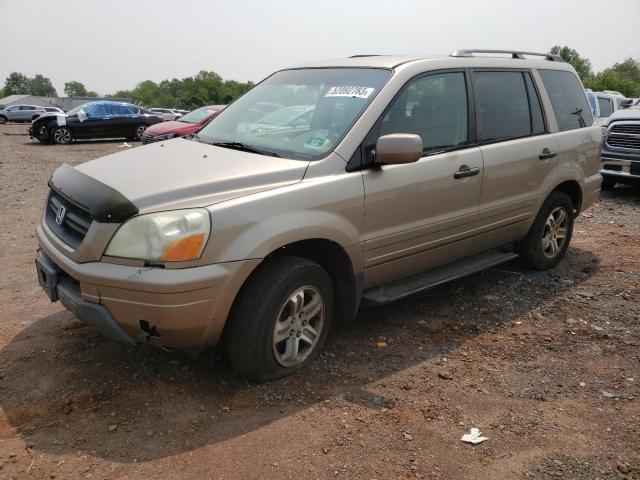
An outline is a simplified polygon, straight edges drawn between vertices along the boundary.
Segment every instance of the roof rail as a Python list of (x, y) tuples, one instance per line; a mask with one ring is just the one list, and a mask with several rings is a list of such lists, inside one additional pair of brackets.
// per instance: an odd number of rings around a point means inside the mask
[(548, 53), (541, 53), (521, 51), (505, 50), (477, 49), (463, 49), (461, 50), (456, 50), (449, 55), (452, 57), (472, 57), (476, 53), (499, 54), (510, 54), (513, 59), (524, 59), (524, 55), (541, 56), (550, 61), (565, 62), (559, 55)]
[(355, 54), (357, 55), (352, 55), (347, 58), (356, 58), (369, 57), (382, 56), (384, 55), (376, 54)]

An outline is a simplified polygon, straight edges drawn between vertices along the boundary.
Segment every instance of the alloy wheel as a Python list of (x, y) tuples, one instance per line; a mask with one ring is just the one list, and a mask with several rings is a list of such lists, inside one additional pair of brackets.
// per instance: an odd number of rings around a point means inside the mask
[(542, 238), (542, 247), (544, 255), (548, 258), (554, 258), (562, 249), (566, 240), (568, 223), (568, 215), (564, 208), (560, 207), (556, 207), (550, 214), (546, 221)]
[(54, 139), (55, 143), (60, 144), (66, 144), (70, 142), (71, 140), (71, 131), (65, 128), (59, 128), (54, 131)]
[(280, 310), (274, 326), (273, 335), (273, 353), (277, 362), (284, 367), (292, 367), (301, 363), (309, 356), (316, 346), (321, 336), (325, 321), (325, 306), (323, 297), (319, 290), (312, 286), (305, 286), (294, 291), (284, 303)]
[(142, 125), (140, 125), (136, 130), (136, 135), (138, 140), (142, 140), (142, 137), (147, 128), (146, 126)]

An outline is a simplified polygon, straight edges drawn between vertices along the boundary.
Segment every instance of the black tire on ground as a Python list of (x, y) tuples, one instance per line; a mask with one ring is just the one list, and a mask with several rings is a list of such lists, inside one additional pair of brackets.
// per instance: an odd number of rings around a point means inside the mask
[[(293, 373), (307, 366), (316, 359), (322, 348), (332, 323), (334, 311), (334, 294), (331, 280), (324, 269), (315, 262), (300, 257), (288, 256), (281, 256), (265, 261), (252, 276), (243, 287), (233, 307), (225, 334), (230, 362), (236, 371), (250, 380), (258, 382), (271, 381)], [(306, 358), (293, 366), (283, 366), (276, 356), (274, 342), (274, 329), (281, 313), (285, 316), (284, 310), (293, 294), (303, 287), (309, 287), (320, 293), (324, 307), (324, 320), (315, 345), (309, 348)]]
[(4, 116), (0, 115), (0, 124), (5, 124), (7, 122), (7, 118)]
[(73, 139), (73, 135), (70, 129), (66, 127), (55, 127), (51, 132), (51, 139), (52, 143), (63, 145), (70, 143)]
[[(553, 191), (542, 206), (527, 236), (517, 246), (517, 250), (524, 265), (535, 270), (547, 270), (556, 266), (564, 256), (571, 240), (574, 222), (574, 207), (568, 195), (559, 191)], [(565, 216), (564, 237), (562, 243), (555, 242), (556, 248), (554, 252), (549, 239), (553, 238), (554, 222), (551, 218), (552, 213), (555, 219), (560, 218), (562, 211)]]
[(617, 182), (616, 182), (615, 178), (613, 178), (609, 176), (603, 176), (603, 178), (601, 186), (601, 190), (608, 191), (609, 191), (614, 189)]

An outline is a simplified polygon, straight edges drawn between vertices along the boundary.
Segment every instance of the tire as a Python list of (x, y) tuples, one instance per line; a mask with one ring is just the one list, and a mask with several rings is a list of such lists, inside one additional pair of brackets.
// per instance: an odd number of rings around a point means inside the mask
[(73, 140), (73, 135), (70, 129), (66, 127), (57, 127), (52, 130), (51, 136), (52, 142), (56, 144), (63, 145), (69, 144)]
[[(570, 243), (574, 222), (574, 207), (568, 195), (559, 191), (553, 191), (542, 206), (527, 236), (518, 244), (517, 249), (521, 260), (527, 267), (541, 271), (553, 268), (562, 260)], [(565, 236), (560, 238), (561, 233)]]
[[(279, 256), (260, 266), (242, 289), (232, 310), (226, 335), (228, 353), (231, 364), (236, 371), (248, 379), (257, 382), (271, 381), (291, 374), (306, 367), (316, 359), (322, 348), (332, 323), (334, 312), (334, 294), (331, 280), (325, 270), (316, 263), (300, 257)], [(305, 309), (310, 310), (305, 317)]]
[(137, 141), (142, 141), (142, 135), (144, 132), (148, 127), (148, 125), (144, 124), (139, 124), (141, 125), (137, 125), (135, 131), (135, 139), (139, 140)]
[(614, 189), (617, 182), (616, 182), (615, 178), (613, 178), (609, 176), (603, 176), (603, 178), (601, 186), (601, 190), (608, 191), (609, 191)]
[(7, 117), (0, 115), (0, 124), (5, 124), (7, 121)]

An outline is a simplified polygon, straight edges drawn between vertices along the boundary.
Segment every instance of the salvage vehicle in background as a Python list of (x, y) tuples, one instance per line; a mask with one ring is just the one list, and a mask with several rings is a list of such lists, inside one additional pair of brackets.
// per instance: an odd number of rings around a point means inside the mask
[(182, 116), (182, 113), (178, 112), (177, 110), (165, 108), (159, 108), (153, 107), (155, 108), (149, 108), (150, 111), (154, 113), (163, 115), (165, 121), (172, 121)]
[(613, 113), (602, 126), (605, 132), (602, 153), (601, 173), (603, 177), (602, 189), (607, 190), (613, 189), (617, 183), (625, 184), (640, 185), (640, 108), (633, 107)]
[(632, 104), (632, 100), (627, 98), (619, 92), (607, 90), (600, 92), (595, 92), (598, 103), (599, 118), (597, 119), (597, 123), (601, 124), (601, 125), (605, 123), (609, 116), (618, 111), (630, 107)]
[(175, 121), (168, 121), (149, 127), (144, 133), (141, 138), (143, 144), (146, 144), (158, 141), (170, 139), (176, 137), (183, 137), (195, 133), (224, 109), (227, 105), (214, 105), (199, 108), (188, 113)]
[(44, 107), (36, 105), (14, 105), (1, 110), (0, 111), (0, 124), (3, 124), (9, 121), (14, 122), (29, 122), (37, 118), (45, 111)]
[[(231, 104), (194, 136), (123, 151), (72, 167), (64, 164), (53, 173), (37, 234), (36, 267), (41, 286), (52, 301), (57, 301), (106, 336), (128, 344), (146, 343), (165, 348), (205, 348), (224, 340), (233, 368), (256, 382), (273, 380), (303, 369), (318, 357), (333, 322), (354, 320), (361, 303), (380, 305), (516, 258), (535, 270), (551, 269), (562, 260), (570, 244), (575, 216), (593, 204), (600, 194), (601, 129), (595, 124), (576, 70), (556, 55), (508, 51), (462, 50), (447, 56), (362, 56), (313, 63), (275, 72)], [(253, 114), (276, 99), (280, 108), (312, 104), (313, 114), (307, 128), (248, 131), (239, 126), (256, 121)]]
[(163, 115), (154, 113), (132, 104), (108, 101), (98, 101), (84, 104), (73, 109), (65, 114), (57, 113), (44, 113), (34, 121), (29, 129), (29, 135), (43, 143), (67, 144), (76, 139), (113, 138), (123, 137), (132, 140), (140, 140), (145, 130), (150, 126), (164, 121)]

